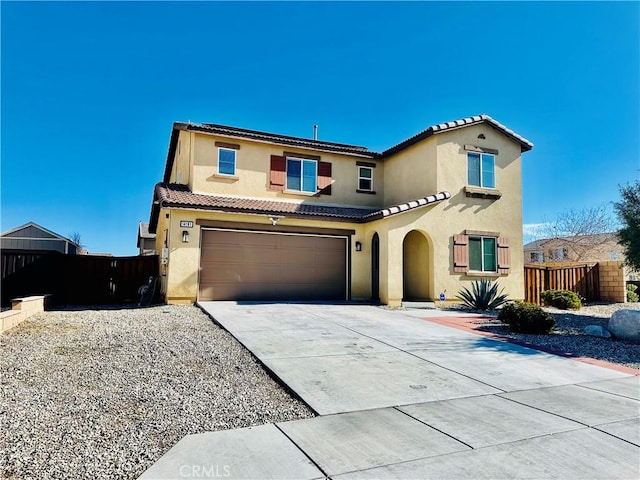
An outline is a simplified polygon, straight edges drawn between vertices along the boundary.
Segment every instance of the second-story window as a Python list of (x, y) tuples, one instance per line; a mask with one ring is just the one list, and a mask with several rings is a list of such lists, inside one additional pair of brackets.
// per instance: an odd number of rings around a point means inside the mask
[(317, 190), (317, 162), (313, 160), (295, 158), (287, 157), (286, 174), (286, 189), (288, 190), (315, 193)]
[(234, 176), (236, 172), (236, 151), (232, 149), (220, 147), (218, 149), (218, 173), (222, 175), (227, 175)]
[(487, 188), (495, 188), (495, 156), (491, 154), (468, 152), (468, 185), (473, 186)]
[(358, 166), (358, 190), (365, 191), (370, 192), (368, 191), (373, 191), (373, 169), (370, 167)]
[(531, 252), (530, 255), (530, 261), (532, 262), (539, 263), (543, 263), (544, 261), (544, 256), (542, 252)]
[(548, 257), (552, 260), (565, 260), (569, 258), (569, 253), (567, 248), (565, 247), (559, 247), (561, 248), (556, 248), (548, 249)]

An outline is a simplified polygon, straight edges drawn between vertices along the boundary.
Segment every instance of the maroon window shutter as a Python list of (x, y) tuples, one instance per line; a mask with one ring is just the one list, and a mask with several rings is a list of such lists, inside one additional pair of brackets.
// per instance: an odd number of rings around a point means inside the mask
[(327, 195), (331, 195), (332, 183), (332, 163), (319, 161), (318, 164), (318, 189), (320, 194)]
[(469, 265), (468, 236), (463, 234), (453, 235), (453, 268), (454, 272), (463, 273), (469, 271)]
[(510, 270), (510, 255), (509, 242), (508, 238), (502, 237), (498, 237), (497, 242), (497, 250), (498, 272), (500, 274), (509, 274)]
[(270, 190), (277, 190), (282, 191), (285, 189), (286, 175), (286, 158), (283, 156), (271, 155), (270, 172)]

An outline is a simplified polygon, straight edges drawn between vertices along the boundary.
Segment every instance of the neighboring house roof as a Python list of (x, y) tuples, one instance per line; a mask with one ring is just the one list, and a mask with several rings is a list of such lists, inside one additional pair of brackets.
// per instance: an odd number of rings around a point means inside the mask
[(168, 207), (243, 213), (250, 214), (281, 215), (285, 216), (322, 218), (330, 220), (362, 223), (376, 220), (432, 204), (450, 198), (450, 192), (442, 192), (384, 209), (361, 207), (326, 205), (314, 203), (304, 203), (277, 201), (244, 197), (234, 197), (205, 194), (199, 194), (191, 192), (186, 185), (160, 183), (156, 185), (150, 230), (156, 230), (160, 207)]
[(528, 243), (524, 245), (524, 251), (530, 251), (539, 250), (545, 247), (543, 246), (551, 239), (541, 239), (543, 240), (538, 240)]
[(157, 235), (149, 232), (149, 223), (143, 222), (139, 222), (139, 226), (138, 235), (140, 238), (149, 239), (154, 239)]
[(217, 124), (199, 124), (188, 122), (174, 122), (168, 152), (163, 181), (169, 183), (176, 149), (179, 131), (183, 130), (200, 132), (230, 137), (243, 138), (322, 151), (346, 154), (363, 157), (384, 159), (420, 141), (433, 135), (478, 124), (484, 123), (520, 144), (522, 152), (533, 149), (533, 143), (511, 130), (488, 115), (482, 114), (431, 126), (419, 133), (381, 153), (372, 151), (365, 147), (277, 134)]
[(390, 156), (420, 141), (433, 135), (482, 123), (486, 124), (520, 144), (523, 152), (531, 150), (534, 144), (516, 133), (486, 114), (482, 114), (477, 116), (467, 117), (462, 119), (431, 126), (410, 138), (382, 152), (381, 156), (386, 157)]
[(616, 233), (614, 232), (607, 233), (569, 237), (561, 237), (541, 239), (525, 244), (523, 248), (526, 251), (531, 251), (543, 249), (548, 242), (561, 243), (564, 241), (574, 243), (578, 243), (586, 245), (592, 244), (595, 245), (601, 244), (609, 240), (617, 242)]
[(157, 234), (151, 233), (149, 231), (149, 223), (143, 222), (139, 222), (138, 235), (137, 243), (137, 247), (141, 247), (141, 240), (143, 240), (147, 239), (151, 240), (155, 239), (156, 235)]
[[(65, 241), (80, 248), (80, 246), (68, 238), (62, 236), (50, 230), (45, 228), (38, 224), (31, 221), (25, 224), (6, 231), (0, 234), (0, 237), (10, 237), (14, 235), (11, 235), (27, 228), (32, 227), (40, 230), (44, 232), (50, 236), (57, 239)], [(18, 236), (13, 238), (19, 238)]]

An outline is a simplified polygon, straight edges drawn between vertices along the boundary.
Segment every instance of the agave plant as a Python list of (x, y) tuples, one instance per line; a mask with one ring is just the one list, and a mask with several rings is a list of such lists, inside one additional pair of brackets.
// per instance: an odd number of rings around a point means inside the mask
[(507, 299), (508, 295), (503, 293), (504, 289), (502, 289), (498, 293), (498, 284), (488, 279), (483, 279), (473, 282), (471, 291), (465, 287), (458, 293), (457, 298), (463, 301), (464, 305), (477, 310), (493, 310), (505, 303)]

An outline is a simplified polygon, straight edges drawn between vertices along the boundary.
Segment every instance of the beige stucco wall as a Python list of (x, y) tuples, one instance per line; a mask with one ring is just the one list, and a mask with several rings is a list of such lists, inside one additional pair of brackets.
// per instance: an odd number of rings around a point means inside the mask
[(183, 131), (179, 131), (174, 160), (174, 164), (171, 173), (170, 182), (175, 183), (186, 184), (192, 187), (191, 164), (192, 166), (192, 143), (194, 140), (194, 136), (191, 132)]
[(423, 197), (437, 192), (439, 187), (437, 183), (437, 137), (431, 137), (405, 149), (389, 158), (385, 159), (384, 168), (384, 201), (386, 206), (393, 205)]
[[(190, 132), (181, 132), (181, 156), (176, 155), (176, 160), (172, 173), (171, 182), (188, 184), (193, 192), (223, 195), (235, 195), (251, 197), (261, 197), (276, 200), (376, 207), (382, 207), (384, 202), (383, 194), (384, 174), (383, 162), (364, 157), (322, 152), (243, 139)], [(332, 163), (332, 195), (315, 195), (303, 193), (283, 192), (269, 189), (271, 155), (281, 155), (285, 152), (319, 155), (322, 161)], [(236, 154), (236, 175), (231, 177), (218, 174), (218, 148), (215, 141), (237, 144), (241, 147)], [(356, 161), (361, 161), (378, 164), (373, 170), (375, 195), (356, 192), (358, 186)], [(184, 170), (189, 168), (189, 162), (192, 162), (192, 175), (187, 175)], [(178, 172), (182, 172), (182, 181), (178, 181)], [(188, 152), (184, 145), (191, 145)]]
[[(498, 155), (495, 156), (496, 163), (495, 168), (496, 189), (512, 201), (517, 201), (521, 207), (521, 149), (520, 145), (512, 141), (502, 134), (484, 124), (480, 124), (439, 134), (434, 137), (438, 140), (438, 177), (437, 184), (439, 190), (447, 190), (458, 195), (464, 195), (461, 189), (467, 182), (467, 153), (464, 149), (464, 145), (470, 145), (498, 150)], [(486, 139), (478, 139), (479, 135), (484, 135)]]
[[(409, 268), (411, 281), (420, 282), (419, 292), (427, 291), (427, 298), (436, 299), (440, 292), (446, 291), (447, 298), (453, 298), (464, 285), (468, 287), (479, 277), (453, 272), (451, 232), (464, 229), (464, 219), (446, 222), (446, 229), (441, 219), (449, 205), (442, 204), (421, 209), (367, 224), (356, 224), (281, 218), (279, 226), (299, 226), (321, 228), (338, 228), (355, 230), (351, 244), (351, 294), (353, 299), (368, 299), (371, 295), (371, 243), (373, 235), (377, 232), (380, 238), (380, 296), (383, 303), (399, 306), (404, 296), (404, 266), (403, 243), (406, 235), (416, 229), (428, 239), (413, 256), (426, 266), (421, 272), (412, 264)], [(197, 296), (197, 276), (200, 254), (200, 229), (195, 223), (198, 219), (219, 220), (234, 222), (249, 222), (270, 225), (268, 216), (213, 213), (183, 210), (173, 210), (168, 224), (170, 260), (166, 268), (166, 291), (169, 303), (194, 302)], [(510, 274), (505, 276), (492, 275), (512, 298), (523, 298), (523, 274), (521, 254), (512, 251), (512, 266)], [(189, 244), (182, 243), (182, 229), (179, 224), (182, 219), (194, 221), (194, 228), (189, 229)], [(355, 252), (355, 241), (363, 242), (362, 252)], [(501, 234), (508, 232), (500, 230)]]
[[(187, 210), (172, 209), (168, 223), (169, 237), (169, 262), (166, 266), (166, 295), (168, 303), (195, 302), (198, 292), (198, 273), (200, 258), (200, 242), (201, 228), (195, 223), (199, 220), (216, 220), (230, 222), (245, 222), (266, 225), (271, 225), (268, 215), (245, 215)], [(370, 251), (365, 247), (362, 252), (355, 252), (355, 241), (365, 242), (363, 225), (339, 222), (334, 222), (281, 218), (277, 226), (292, 226), (316, 228), (355, 230), (356, 234), (352, 236), (351, 249), (351, 293), (353, 299), (364, 299), (370, 297), (370, 257), (366, 251)], [(180, 221), (194, 221), (194, 228), (180, 228)], [(182, 239), (183, 230), (189, 231), (189, 243), (183, 243)], [(160, 217), (164, 217), (168, 209), (162, 209)], [(161, 232), (159, 222), (158, 233)]]
[[(304, 196), (268, 190), (270, 159), (271, 154), (282, 155), (283, 151), (306, 151), (299, 149), (214, 136), (191, 133), (190, 154), (185, 153), (183, 142), (179, 164), (187, 167), (192, 156), (193, 170), (191, 186), (195, 192), (258, 197), (284, 200), (381, 207), (411, 200), (445, 190), (452, 194), (449, 200), (365, 224), (286, 218), (281, 218), (279, 225), (355, 230), (351, 245), (351, 293), (353, 299), (365, 299), (371, 296), (371, 240), (376, 231), (380, 239), (380, 298), (383, 303), (399, 305), (406, 293), (419, 292), (434, 300), (445, 290), (448, 299), (454, 298), (463, 286), (469, 287), (479, 276), (453, 272), (452, 236), (467, 231), (482, 231), (508, 238), (510, 243), (511, 269), (509, 275), (485, 274), (481, 276), (495, 278), (512, 299), (524, 298), (522, 231), (521, 146), (486, 125), (481, 124), (435, 135), (379, 163), (374, 172), (377, 195), (357, 194), (357, 160), (372, 161), (351, 156), (319, 152), (323, 161), (332, 162), (334, 184), (332, 196)], [(187, 210), (171, 210), (169, 220), (162, 209), (158, 225), (157, 248), (161, 253), (164, 229), (168, 229), (170, 258), (163, 284), (169, 302), (194, 301), (197, 296), (200, 230), (195, 224), (198, 219), (204, 219), (271, 224), (267, 215), (245, 215)], [(503, 195), (498, 199), (469, 198), (464, 191), (467, 180), (467, 153), (464, 148), (466, 144), (498, 150), (495, 169), (496, 187)], [(237, 179), (222, 179), (214, 175), (217, 170), (217, 140), (240, 144), (237, 159)], [(403, 243), (406, 236), (413, 230), (419, 231), (428, 240), (420, 246), (414, 241), (409, 246), (413, 259), (425, 267), (407, 265), (407, 278), (412, 284), (405, 293)], [(182, 229), (179, 225), (180, 220), (192, 220), (194, 224), (188, 244), (182, 243)], [(355, 252), (355, 241), (363, 242), (363, 252)], [(477, 138), (481, 133), (486, 139)]]
[[(414, 230), (418, 230), (428, 238), (429, 250), (427, 254), (427, 263), (429, 267), (425, 271), (429, 299), (437, 299), (440, 292), (445, 292), (448, 299), (454, 298), (462, 287), (470, 287), (473, 281), (481, 277), (494, 278), (512, 299), (523, 299), (524, 292), (521, 227), (515, 225), (514, 220), (498, 223), (500, 216), (494, 216), (493, 211), (501, 211), (497, 206), (486, 205), (476, 214), (463, 206), (446, 201), (436, 205), (415, 210), (370, 224), (370, 232), (379, 231), (381, 247), (381, 264), (380, 268), (381, 300), (391, 305), (399, 305), (403, 297), (403, 241), (406, 235)], [(471, 274), (453, 272), (452, 235), (467, 230), (491, 231), (509, 238), (511, 246), (511, 269), (509, 275), (485, 274), (478, 276)], [(502, 199), (493, 202), (499, 203)]]
[[(453, 272), (452, 236), (467, 230), (489, 232), (508, 238), (510, 243), (511, 271), (508, 276), (492, 275), (512, 298), (521, 299), (524, 295), (523, 262), (521, 167), (521, 149), (519, 145), (486, 125), (480, 124), (435, 135), (394, 156), (385, 163), (385, 198), (388, 204), (412, 200), (418, 197), (445, 190), (451, 192), (452, 198), (431, 207), (427, 207), (392, 217), (376, 226), (381, 232), (381, 245), (388, 242), (389, 246), (381, 255), (381, 296), (384, 303), (399, 304), (403, 296), (402, 269), (402, 241), (411, 230), (421, 231), (428, 239), (431, 248), (428, 254), (427, 284), (430, 298), (436, 299), (440, 292), (446, 291), (447, 298), (453, 298), (462, 286), (470, 286), (477, 276)], [(496, 188), (503, 196), (498, 199), (468, 198), (464, 191), (467, 180), (467, 152), (463, 145), (471, 145), (497, 150), (495, 170)], [(482, 134), (486, 139), (478, 138)]]

